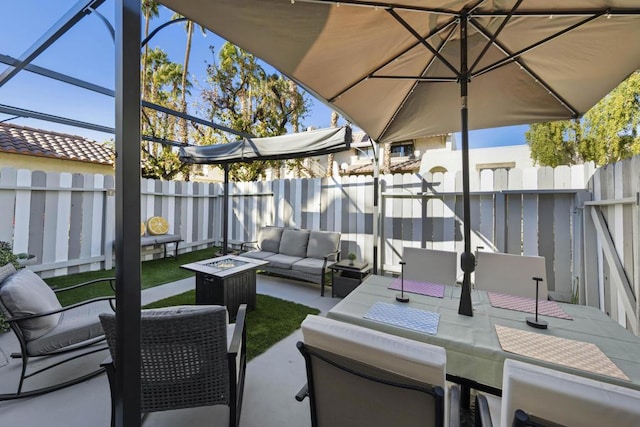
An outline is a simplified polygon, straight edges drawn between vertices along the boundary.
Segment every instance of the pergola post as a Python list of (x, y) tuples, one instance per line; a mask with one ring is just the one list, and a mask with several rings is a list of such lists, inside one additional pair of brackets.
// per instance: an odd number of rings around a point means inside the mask
[(140, 380), (140, 314), (141, 292), (140, 217), (141, 208), (140, 197), (140, 175), (140, 67), (141, 7), (140, 0), (117, 0), (115, 10), (116, 46), (115, 89), (115, 149), (116, 153), (115, 168), (116, 185), (115, 202), (116, 207), (115, 240), (116, 264), (116, 327), (117, 345), (115, 357), (116, 375), (114, 399), (115, 413), (114, 425), (119, 427), (140, 426), (141, 395)]

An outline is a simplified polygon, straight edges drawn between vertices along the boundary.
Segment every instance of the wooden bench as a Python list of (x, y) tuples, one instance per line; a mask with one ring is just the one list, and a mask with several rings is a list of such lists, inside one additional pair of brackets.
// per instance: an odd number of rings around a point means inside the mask
[(179, 242), (183, 241), (180, 235), (176, 234), (150, 235), (145, 235), (141, 237), (141, 247), (147, 246), (158, 245), (163, 245), (164, 249), (164, 257), (168, 256), (167, 255), (167, 243), (175, 243), (175, 257), (177, 260), (178, 254)]

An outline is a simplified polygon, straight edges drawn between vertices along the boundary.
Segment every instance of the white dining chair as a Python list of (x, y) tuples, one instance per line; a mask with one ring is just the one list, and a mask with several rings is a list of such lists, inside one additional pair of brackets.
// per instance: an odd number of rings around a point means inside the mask
[(306, 360), (307, 384), (296, 397), (300, 402), (308, 396), (310, 403), (311, 426), (315, 427), (368, 426), (459, 426), (459, 389), (455, 384), (448, 388), (445, 381), (446, 367), (446, 352), (443, 348), (351, 324), (309, 314), (302, 324), (303, 340), (296, 345)]
[(532, 278), (536, 277), (543, 278), (539, 285), (539, 299), (544, 300), (548, 298), (545, 258), (538, 256), (526, 256), (510, 254), (479, 251), (476, 255), (475, 284), (475, 289), (524, 297), (535, 298), (536, 294), (536, 285)]
[(405, 262), (404, 271), (404, 278), (410, 280), (435, 283), (453, 286), (456, 282), (457, 266), (457, 252), (411, 247), (404, 247), (402, 260)]
[(489, 405), (485, 395), (477, 395), (476, 411), (485, 412), (477, 417), (483, 421), (480, 425), (485, 427), (493, 425), (510, 426), (566, 426), (599, 427), (603, 426), (636, 427), (640, 424), (640, 391), (603, 382), (507, 358), (504, 365), (501, 408), (499, 418), (493, 412), (489, 418), (485, 414)]

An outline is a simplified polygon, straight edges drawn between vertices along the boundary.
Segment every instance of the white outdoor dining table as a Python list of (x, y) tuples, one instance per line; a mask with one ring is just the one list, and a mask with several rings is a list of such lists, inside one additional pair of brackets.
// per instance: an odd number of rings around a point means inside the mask
[[(489, 387), (497, 390), (501, 389), (503, 364), (506, 358), (516, 359), (631, 388), (640, 389), (640, 339), (628, 331), (596, 308), (569, 304), (559, 304), (573, 320), (542, 316), (550, 325), (547, 330), (537, 330), (526, 325), (525, 318), (533, 315), (522, 312), (492, 307), (486, 292), (473, 290), (472, 297), (474, 316), (470, 317), (457, 314), (461, 288), (446, 286), (444, 299), (417, 294), (406, 294), (411, 298), (408, 307), (438, 313), (440, 317), (437, 333), (432, 335), (379, 322), (363, 317), (376, 302), (396, 304), (395, 297), (398, 291), (388, 289), (394, 278), (372, 275), (327, 313), (327, 317), (408, 338), (444, 347), (447, 353), (447, 375), (451, 378), (468, 380), (473, 388)], [(495, 329), (496, 325), (594, 344), (628, 377), (630, 381), (585, 371), (503, 351)]]

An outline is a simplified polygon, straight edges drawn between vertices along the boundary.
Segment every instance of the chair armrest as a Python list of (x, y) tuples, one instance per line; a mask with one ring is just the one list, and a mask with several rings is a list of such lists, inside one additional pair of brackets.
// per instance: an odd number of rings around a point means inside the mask
[(460, 389), (458, 385), (452, 385), (449, 389), (449, 427), (456, 427), (460, 426)]
[(328, 253), (323, 257), (325, 261), (325, 263), (329, 261), (329, 257), (333, 255), (336, 255), (336, 261), (339, 261), (339, 256), (341, 252), (339, 249), (338, 251), (336, 251)]
[(100, 363), (100, 366), (104, 368), (110, 367), (109, 366), (109, 365), (113, 366), (114, 364), (112, 357), (110, 355), (106, 357), (104, 361)]
[(62, 288), (55, 289), (54, 292), (59, 293), (71, 290), (90, 285), (103, 282), (108, 281), (113, 291), (115, 292), (115, 277), (111, 277), (109, 278), (102, 278), (96, 279), (78, 284)]
[(475, 418), (474, 425), (477, 427), (492, 427), (493, 425), (489, 409), (488, 402), (485, 396), (481, 394), (477, 394), (475, 401)]
[(308, 384), (305, 383), (298, 393), (295, 395), (295, 399), (299, 402), (301, 402), (309, 395), (308, 390)]
[[(324, 260), (324, 261), (322, 269), (323, 272), (323, 274), (326, 269), (326, 267), (329, 262), (337, 262), (340, 260), (340, 255), (341, 251), (338, 250), (338, 251), (331, 252), (323, 256)], [(336, 260), (334, 261), (333, 260), (329, 261), (329, 257), (333, 255), (336, 255)]]
[(33, 319), (46, 316), (53, 314), (61, 313), (75, 308), (93, 303), (103, 301), (108, 301), (111, 303), (115, 297), (98, 297), (100, 298), (95, 298), (74, 304), (60, 308), (60, 309), (39, 313), (14, 317), (6, 317), (3, 319), (7, 322), (17, 322), (19, 321)]
[(236, 355), (242, 351), (245, 346), (246, 341), (246, 337), (245, 320), (246, 314), (247, 304), (240, 304), (236, 317), (234, 330), (231, 341), (228, 351), (229, 354)]
[(257, 243), (257, 241), (245, 241), (247, 242), (242, 242), (240, 245), (240, 252), (246, 252), (246, 246), (251, 246), (255, 248), (253, 245)]

